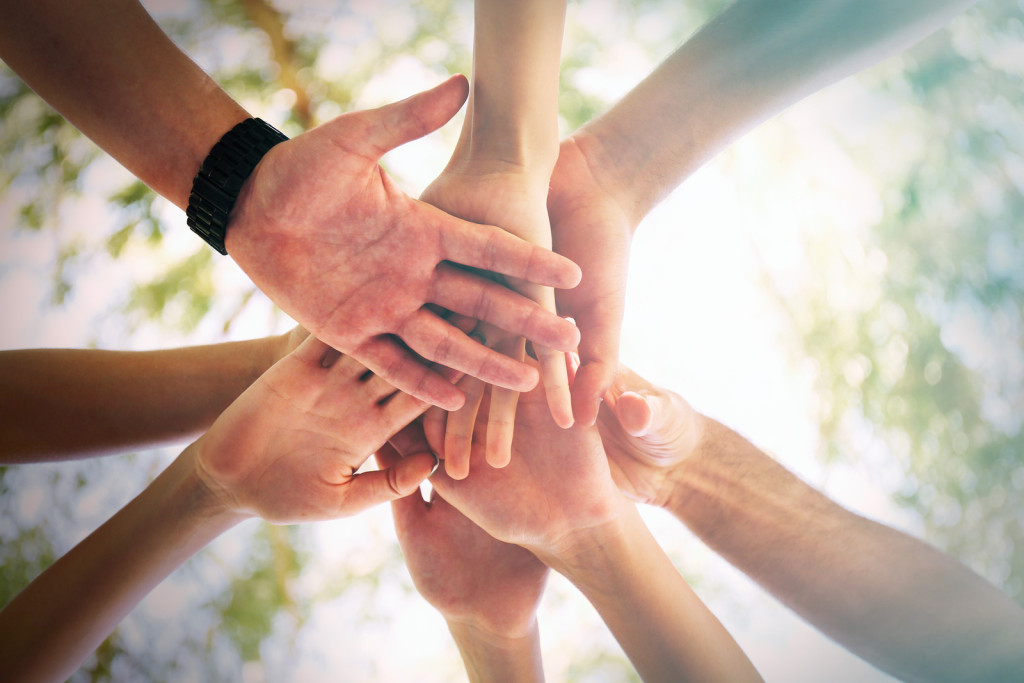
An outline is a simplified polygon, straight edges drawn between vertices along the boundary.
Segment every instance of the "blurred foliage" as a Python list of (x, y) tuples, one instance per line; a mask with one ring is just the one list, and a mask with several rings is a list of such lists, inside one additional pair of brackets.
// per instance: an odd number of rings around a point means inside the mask
[[(1024, 595), (1024, 532), (1019, 503), (1024, 486), (1022, 373), (1019, 362), (1024, 339), (1024, 243), (1021, 228), (1024, 180), (1020, 44), (1024, 38), (1018, 2), (989, 0), (903, 57), (902, 68), (874, 71), (863, 83), (911, 112), (894, 125), (905, 139), (923, 141), (916, 152), (897, 156), (912, 163), (892, 169), (889, 136), (851, 146), (851, 153), (885, 177), (884, 215), (853, 251), (840, 249), (827, 238), (807, 238), (810, 286), (785, 302), (807, 357), (814, 360), (824, 448), (830, 458), (859, 459), (866, 439), (888, 453), (907, 475), (898, 499), (922, 513), (930, 539), (957, 554), (1019, 599)], [(156, 18), (178, 44), (244, 105), (292, 135), (354, 107), (381, 105), (363, 98), (368, 85), (410, 57), (439, 76), (471, 69), (472, 14), (470, 0), (366, 3), (305, 3), (300, 0), (191, 0)], [(81, 198), (85, 182), (103, 156), (4, 67), (0, 72), (0, 192), (17, 204), (11, 229), (53, 233), (54, 253), (51, 300), (55, 306), (67, 304), (79, 283), (77, 276), (96, 256), (144, 258), (147, 268), (115, 310), (136, 325), (149, 321), (188, 331), (213, 316), (225, 332), (251, 301), (253, 286), (215, 307), (214, 258), (198, 240), (190, 253), (164, 255), (163, 236), (186, 228), (168, 223), (160, 200), (140, 182), (124, 177), (107, 195), (113, 223), (85, 235), (66, 229), (61, 213)], [(376, 574), (338, 571), (320, 595), (298, 591), (307, 557), (303, 529), (258, 525), (248, 532), (245, 556), (239, 562), (205, 551), (180, 572), (192, 581), (208, 581), (210, 565), (222, 580), (211, 583), (189, 618), (206, 628), (175, 632), (180, 646), (171, 653), (149, 648), (163, 626), (140, 617), (122, 626), (75, 676), (75, 680), (225, 679), (242, 663), (259, 659), (272, 638), (294, 639), (309, 618), (313, 600), (329, 601)], [(571, 131), (610, 104), (586, 84), (597, 59), (625, 44), (657, 61), (728, 1), (600, 3), (582, 0), (570, 4), (561, 78), (560, 114)], [(53, 540), (75, 514), (63, 507), (30, 516), (10, 503), (7, 473), (0, 471), (3, 492), (0, 596), (5, 602), (69, 546), (69, 539)], [(64, 464), (50, 484), (55, 500), (66, 501), (97, 487), (98, 471)], [(569, 677), (626, 680), (634, 674), (620, 657), (597, 651), (591, 660), (575, 663)], [(877, 275), (852, 303), (835, 289), (856, 287), (871, 274)], [(609, 45), (608, 18), (597, 18), (605, 5), (613, 6), (615, 45)], [(964, 343), (957, 326), (983, 330), (974, 346)], [(138, 488), (145, 477), (139, 472), (130, 481)], [(380, 562), (397, 564), (394, 551)]]

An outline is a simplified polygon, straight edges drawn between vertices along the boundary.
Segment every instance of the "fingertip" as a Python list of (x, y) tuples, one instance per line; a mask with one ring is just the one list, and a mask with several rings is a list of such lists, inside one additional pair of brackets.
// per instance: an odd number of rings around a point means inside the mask
[(469, 467), (468, 462), (462, 463), (447, 457), (444, 462), (444, 471), (446, 476), (453, 480), (463, 480), (469, 475)]
[(647, 398), (637, 392), (627, 391), (620, 396), (617, 402), (615, 411), (620, 424), (626, 432), (633, 436), (642, 436), (650, 429), (654, 416), (653, 410)]
[(405, 497), (415, 492), (424, 481), (436, 471), (437, 456), (429, 452), (421, 452), (404, 458), (393, 466), (395, 493), (400, 497)]

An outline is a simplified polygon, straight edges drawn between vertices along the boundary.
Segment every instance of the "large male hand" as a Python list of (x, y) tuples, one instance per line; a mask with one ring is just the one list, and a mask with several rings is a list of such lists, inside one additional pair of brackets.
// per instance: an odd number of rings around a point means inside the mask
[(596, 180), (600, 170), (595, 162), (594, 142), (581, 132), (561, 142), (558, 160), (551, 178), (548, 205), (554, 250), (578, 263), (583, 273), (581, 284), (574, 289), (555, 292), (559, 313), (574, 319), (581, 333), (579, 352), (581, 364), (572, 386), (573, 411), (576, 422), (586, 425), (594, 424), (602, 397), (611, 385), (618, 366), (619, 338), (624, 308), (629, 254), (634, 225), (620, 199)]
[(427, 308), (428, 303), (481, 320), (546, 346), (569, 351), (579, 342), (578, 330), (520, 294), (454, 264), (467, 266), (542, 285), (571, 288), (579, 281), (579, 270), (568, 260), (490, 226), (470, 224), (403, 194), (377, 163), (386, 151), (437, 129), (454, 115), (466, 98), (468, 85), (459, 75), (430, 90), (378, 109), (349, 113), (269, 150), (243, 188), (231, 217), (225, 243), (230, 254), (265, 293), (318, 338), (354, 358), (399, 389), (447, 409), (458, 409), (464, 401), (461, 392), (423, 362), (423, 358), (510, 389), (525, 390), (537, 384), (537, 370), (481, 345)]
[(620, 367), (598, 416), (597, 425), (610, 462), (613, 477), (622, 492), (633, 501), (669, 508), (679, 477), (679, 466), (704, 445), (708, 430), (708, 419), (694, 409), (680, 395), (654, 385), (624, 366)]

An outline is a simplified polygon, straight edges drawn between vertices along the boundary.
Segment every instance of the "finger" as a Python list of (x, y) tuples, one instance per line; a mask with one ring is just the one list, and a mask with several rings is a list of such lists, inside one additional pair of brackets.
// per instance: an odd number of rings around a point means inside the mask
[(579, 347), (580, 367), (572, 388), (573, 409), (576, 421), (584, 425), (591, 425), (595, 422), (601, 399), (615, 380), (619, 365), (618, 359), (620, 340), (621, 310), (616, 310), (616, 298), (608, 302), (608, 308), (604, 310), (601, 305), (596, 306), (597, 311), (576, 312), (576, 320), (581, 332), (581, 342)]
[(572, 397), (570, 391), (566, 363), (566, 354), (546, 347), (534, 345), (534, 349), (538, 356), (542, 381), (548, 406), (555, 423), (562, 428), (569, 428), (573, 426)]
[(422, 426), (419, 421), (414, 421), (388, 439), (389, 444), (396, 450), (399, 455), (406, 455), (423, 451), (428, 451), (429, 447), (425, 438)]
[(462, 106), (468, 95), (468, 82), (464, 75), (455, 75), (435, 87), (394, 103), (361, 114), (373, 117), (373, 125), (369, 126), (364, 142), (372, 147), (377, 157), (398, 146), (421, 137), (439, 128), (451, 119)]
[(453, 311), (488, 323), (517, 336), (523, 336), (539, 344), (565, 351), (574, 350), (581, 341), (579, 331), (574, 324), (550, 311), (523, 295), (488, 279), (448, 264), (440, 264), (437, 269), (429, 297), (431, 301)]
[(423, 431), (430, 449), (442, 459), (445, 459), (444, 444), (446, 427), (448, 412), (435, 406), (431, 406), (425, 413), (422, 419)]
[(469, 223), (439, 212), (439, 231), (442, 239), (441, 252), (444, 259), (467, 266), (516, 278), (531, 283), (562, 288), (573, 288), (580, 282), (582, 275), (580, 268), (572, 261), (547, 249), (529, 243), (499, 228), (492, 226)]
[[(510, 461), (516, 411), (520, 393), (492, 386), (488, 406), (485, 451), (485, 460), (491, 466), (497, 468), (505, 467)], [(495, 348), (518, 360), (524, 359), (526, 341), (522, 337), (501, 341)]]
[(460, 391), (437, 372), (427, 367), (407, 349), (403, 347), (394, 339), (387, 336), (379, 336), (371, 339), (360, 346), (353, 355), (369, 369), (398, 390), (405, 392), (418, 399), (448, 410), (456, 410), (462, 406), (464, 399)]
[(425, 358), (495, 385), (524, 391), (535, 387), (540, 376), (536, 369), (511, 359), (478, 343), (428, 311), (421, 309), (403, 325), (401, 332), (402, 340), (414, 351)]
[[(404, 526), (408, 527), (413, 519), (417, 517), (419, 512), (425, 507), (426, 503), (421, 496), (409, 495), (391, 501), (394, 515), (403, 519)], [(391, 445), (386, 443), (374, 454), (379, 470), (388, 470), (394, 468), (403, 458)]]
[(487, 385), (480, 380), (472, 377), (466, 377), (459, 385), (466, 395), (466, 401), (462, 408), (448, 414), (444, 438), (445, 470), (452, 479), (463, 479), (469, 474), (472, 442), (477, 415), (481, 401)]
[(392, 466), (384, 470), (368, 471), (354, 475), (345, 490), (343, 505), (344, 511), (349, 514), (355, 514), (368, 508), (382, 503), (396, 500), (415, 492), (432, 471), (435, 463), (435, 457), (429, 453), (419, 453), (402, 458)]
[(621, 395), (617, 401), (614, 411), (619, 422), (625, 432), (633, 436), (642, 436), (646, 434), (652, 425), (654, 414), (653, 408), (643, 395), (630, 391)]

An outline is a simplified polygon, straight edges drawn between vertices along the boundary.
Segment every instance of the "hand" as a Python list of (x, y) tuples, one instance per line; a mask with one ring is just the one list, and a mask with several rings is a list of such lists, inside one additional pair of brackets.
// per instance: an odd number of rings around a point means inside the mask
[(277, 363), (230, 405), (207, 433), (193, 445), (195, 467), (200, 478), (225, 509), (245, 515), (258, 515), (276, 524), (337, 518), (410, 493), (429, 475), (437, 461), (429, 454), (420, 454), (406, 459), (387, 470), (355, 474), (364, 461), (393, 434), (424, 410), (427, 405), (394, 389), (350, 357), (343, 356), (311, 336), (292, 353)]
[[(572, 555), (580, 530), (594, 530), (615, 521), (622, 511), (624, 502), (611, 477), (607, 460), (596, 429), (577, 426), (565, 431), (554, 424), (538, 389), (522, 395), (516, 418), (516, 433), (511, 464), (501, 470), (483, 464), (483, 444), (476, 438), (472, 450), (473, 472), (466, 480), (456, 480), (439, 471), (430, 480), (440, 495), (495, 538), (527, 548), (548, 565), (554, 557)], [(478, 419), (487, 420), (485, 408)]]
[(698, 449), (705, 433), (706, 419), (677, 394), (654, 386), (625, 366), (621, 367), (600, 411), (597, 423), (605, 449), (611, 463), (612, 476), (625, 495), (633, 500), (665, 508), (669, 507), (675, 484), (676, 467)]
[(476, 343), (425, 307), (429, 303), (484, 321), (552, 347), (567, 350), (578, 344), (578, 332), (572, 325), (511, 290), (453, 264), (491, 271), (539, 284), (563, 287), (576, 285), (579, 270), (566, 259), (512, 237), (498, 228), (468, 224), (402, 193), (376, 162), (386, 151), (438, 128), (456, 113), (466, 96), (467, 82), (457, 76), (431, 90), (379, 109), (350, 113), (271, 149), (244, 185), (234, 209), (226, 238), (227, 249), (256, 285), (315, 336), (366, 365), (374, 374), (416, 397), (453, 410), (463, 403), (460, 391), (422, 362), (424, 358), (511, 389), (528, 389), (537, 383), (537, 371)]
[(630, 243), (634, 226), (619, 200), (595, 179), (598, 171), (587, 157), (591, 139), (580, 132), (562, 142), (556, 167), (551, 177), (547, 206), (550, 217), (554, 250), (575, 261), (584, 273), (581, 283), (574, 289), (557, 291), (556, 298), (560, 314), (574, 319), (581, 332), (579, 351), (581, 363), (572, 387), (573, 412), (576, 422), (586, 425), (594, 424), (602, 396), (611, 384), (618, 366), (619, 338), (624, 308)]
[[(422, 199), (453, 215), (475, 222), (498, 224), (516, 236), (547, 249), (551, 248), (551, 233), (546, 207), (546, 202), (550, 165), (539, 165), (539, 170), (530, 170), (503, 162), (483, 162), (454, 158), (449, 167), (422, 193)], [(443, 450), (446, 472), (454, 478), (464, 478), (469, 472), (469, 449), (480, 397), (484, 388), (477, 378), (467, 377), (460, 386), (466, 393), (467, 401), (460, 410), (448, 414)], [(510, 460), (512, 436), (518, 393), (497, 387), (491, 391), (490, 419), (487, 425), (485, 459), (493, 467), (504, 467)], [(572, 426), (572, 409), (564, 353), (547, 347), (535, 345), (548, 404), (556, 423), (563, 427)], [(525, 356), (525, 344), (514, 338), (508, 339), (502, 331), (492, 326), (483, 326), (479, 332), (510, 357), (522, 361)], [(509, 283), (517, 290), (541, 304), (547, 311), (556, 312), (554, 290), (517, 280)]]
[[(439, 610), (448, 622), (463, 624), (487, 634), (492, 639), (515, 639), (527, 637), (536, 626), (536, 610), (544, 590), (548, 568), (524, 548), (497, 541), (435, 493), (430, 503), (415, 494), (393, 501), (392, 506), (398, 539), (416, 588), (429, 603)], [(399, 453), (419, 453), (427, 449), (420, 426), (415, 421), (378, 452), (377, 459), (381, 467), (395, 467), (401, 460)]]

